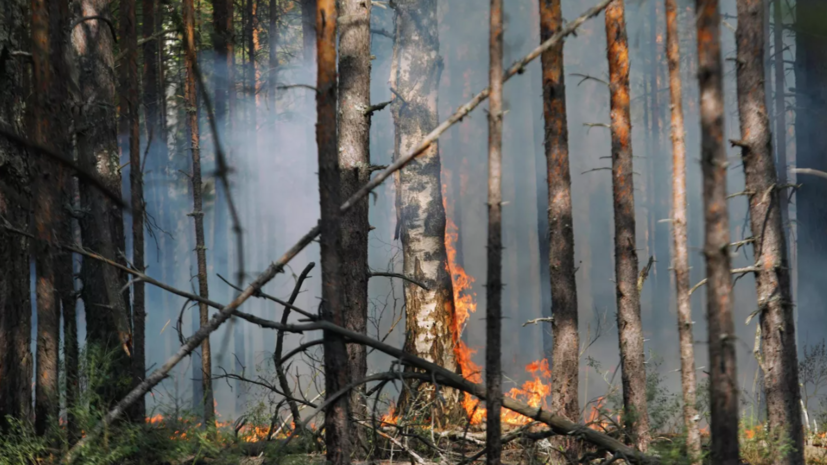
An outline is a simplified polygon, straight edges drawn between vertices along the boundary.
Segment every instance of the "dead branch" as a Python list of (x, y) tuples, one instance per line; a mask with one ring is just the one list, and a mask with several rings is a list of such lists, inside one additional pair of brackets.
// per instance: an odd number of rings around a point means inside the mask
[(421, 282), (414, 279), (406, 276), (402, 274), (389, 272), (370, 272), (368, 277), (383, 277), (398, 278), (416, 285), (423, 289), (427, 291), (430, 290), (426, 285)]
[(811, 175), (827, 179), (827, 172), (806, 168), (794, 168), (790, 171), (796, 174), (800, 174)]
[[(731, 271), (732, 274), (741, 274), (743, 275), (752, 272), (761, 272), (760, 268), (756, 266), (751, 266), (749, 267), (733, 269)], [(689, 295), (691, 296), (693, 292), (699, 288), (707, 283), (707, 279), (705, 278), (698, 283), (689, 290)]]
[(646, 279), (647, 279), (654, 262), (654, 256), (650, 256), (646, 266), (643, 267), (640, 271), (637, 282), (637, 288), (639, 294), (642, 290)]
[(524, 323), (523, 323), (522, 327), (526, 327), (530, 324), (535, 325), (540, 322), (544, 322), (553, 323), (554, 321), (553, 315), (552, 317), (542, 317), (529, 320)]
[(599, 78), (594, 77), (590, 75), (578, 73), (571, 73), (570, 76), (580, 77), (582, 79), (576, 85), (579, 86), (583, 83), (590, 80), (594, 81), (609, 87), (609, 83), (606, 81)]
[[(312, 320), (318, 319), (317, 316), (292, 304), (292, 303), (262, 292), (258, 292), (254, 297), (265, 298), (263, 299), (270, 300), (283, 306), (286, 308), (295, 311)], [(237, 291), (242, 292), (242, 288), (231, 283), (225, 278), (219, 274), (216, 275), (225, 283)], [(315, 265), (312, 261), (308, 266)], [(221, 307), (214, 307), (217, 308)]]

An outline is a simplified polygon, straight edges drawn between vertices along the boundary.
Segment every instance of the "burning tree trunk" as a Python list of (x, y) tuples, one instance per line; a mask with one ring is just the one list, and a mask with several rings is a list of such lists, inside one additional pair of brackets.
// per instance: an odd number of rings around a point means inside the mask
[[(577, 295), (575, 277), (573, 223), (568, 145), (568, 136), (563, 55), (563, 42), (542, 53), (542, 67), (545, 128), (545, 148), (548, 188), (548, 246), (553, 320), (552, 325), (553, 338), (552, 361), (552, 408), (570, 420), (577, 422), (580, 415), (578, 403), (579, 345)], [(540, 0), (541, 42), (547, 40), (563, 26), (560, 0)], [(574, 445), (566, 440), (567, 447)]]
[[(78, 123), (85, 129), (77, 134), (78, 163), (82, 169), (95, 173), (106, 182), (111, 191), (119, 192), (121, 188), (118, 154), (116, 118), (114, 112), (115, 91), (113, 43), (114, 39), (106, 22), (100, 19), (86, 19), (71, 30), (74, 49), (79, 58), (79, 84), (83, 101), (98, 103), (87, 106)], [(83, 282), (82, 296), (87, 314), (87, 342), (99, 352), (111, 352), (114, 358), (107, 374), (113, 381), (99, 387), (102, 402), (106, 405), (123, 397), (128, 391), (129, 382), (113, 382), (132, 372), (129, 356), (121, 347), (126, 347), (131, 338), (130, 317), (121, 290), (124, 285), (120, 275), (104, 268), (100, 262), (84, 259), (80, 276)], [(87, 182), (80, 182), (81, 209), (85, 212), (80, 221), (83, 246), (113, 260), (124, 247), (115, 234), (117, 225), (122, 219), (117, 206)], [(84, 17), (94, 16), (109, 19), (110, 0), (82, 0), (79, 6)]]
[[(454, 309), (452, 281), (447, 267), (445, 240), (446, 217), (442, 199), (438, 146), (435, 142), (422, 154), (399, 171), (397, 195), (398, 227), (403, 244), (404, 274), (426, 285), (428, 290), (408, 282), (404, 284), (406, 308), (406, 335), (405, 348), (408, 352), (454, 371), (457, 367), (454, 351), (453, 327)], [(397, 74), (391, 77), (396, 84), (392, 107), (396, 133), (395, 159), (415, 147), (438, 124), (437, 105), (437, 91), (442, 64), (439, 54), (436, 0), (402, 0), (397, 2), (396, 62), (391, 65)], [(457, 403), (453, 393), (444, 407), (453, 408)]]
[(629, 440), (642, 451), (647, 450), (650, 439), (646, 394), (646, 377), (644, 361), (644, 348), (640, 312), (640, 297), (637, 283), (638, 271), (638, 259), (635, 247), (635, 218), (633, 188), (633, 156), (632, 152), (629, 83), (629, 60), (623, 0), (614, 0), (605, 11), (611, 96), (612, 171), (615, 227), (615, 264), (617, 307), (617, 324), (619, 332), (625, 423)]
[[(823, 115), (827, 114), (827, 35), (824, 30), (827, 19), (827, 3), (820, 0), (796, 0), (796, 53), (795, 76), (796, 108), (795, 128), (796, 142), (796, 167), (827, 171), (827, 133), (824, 129)], [(809, 328), (799, 336), (802, 344), (814, 343), (824, 338), (822, 330), (825, 306), (827, 299), (827, 273), (822, 272), (827, 251), (827, 242), (824, 235), (827, 225), (827, 181), (816, 179), (804, 179), (796, 194), (796, 205), (798, 289), (798, 328)]]
[(487, 246), (486, 321), (486, 406), (487, 410), (486, 425), (486, 465), (497, 465), (501, 463), (502, 443), (501, 433), (502, 383), (501, 355), (502, 311), (502, 137), (503, 115), (503, 0), (490, 0), (490, 30), (489, 47), (490, 51), (489, 84), (490, 88), (488, 122), (488, 242)]
[[(130, 184), (132, 212), (132, 264), (139, 270), (144, 270), (144, 209), (140, 144), (138, 107), (139, 103), (138, 96), (139, 91), (137, 61), (138, 56), (137, 43), (137, 32), (135, 12), (135, 0), (123, 0), (120, 5), (120, 16), (119, 21), (121, 46), (126, 50), (125, 59), (119, 68), (120, 90), (120, 145), (122, 155), (128, 152), (130, 169)], [(133, 381), (134, 385), (139, 384), (145, 374), (145, 289), (143, 281), (134, 281), (133, 286), (133, 334), (132, 355)], [(132, 416), (135, 421), (142, 421), (145, 416), (145, 405), (142, 399), (133, 406)]]
[(701, 442), (697, 420), (695, 364), (692, 329), (692, 316), (689, 290), (690, 284), (687, 230), (686, 162), (685, 131), (682, 104), (682, 86), (680, 74), (680, 54), (676, 0), (665, 0), (666, 20), (666, 49), (669, 71), (669, 82), (671, 102), (671, 134), (673, 149), (673, 169), (672, 222), (674, 245), (674, 257), (673, 264), (676, 287), (683, 401), (684, 426), (686, 430), (686, 445), (688, 454), (693, 464), (701, 465)]
[[(345, 299), (341, 272), (343, 264), (339, 231), (341, 217), (339, 209), (342, 197), (339, 158), (337, 152), (337, 117), (336, 113), (337, 97), (336, 48), (338, 14), (335, 0), (318, 0), (316, 16), (318, 69), (317, 74), (317, 116), (316, 133), (318, 148), (319, 178), (321, 212), (320, 229), (321, 234), (322, 294), (321, 316), (339, 326), (345, 325)], [(347, 399), (339, 399), (325, 410), (325, 439), (328, 463), (332, 465), (345, 465), (350, 463), (351, 444), (350, 437)], [(349, 379), (347, 371), (348, 359), (344, 339), (339, 335), (327, 330), (324, 334), (324, 359), (325, 387), (327, 395), (332, 395), (348, 384)]]
[[(31, 420), (32, 376), (32, 355), (30, 349), (32, 321), (31, 317), (29, 253), (32, 242), (25, 236), (16, 234), (0, 228), (0, 262), (4, 264), (0, 272), (0, 435), (7, 430), (6, 416), (27, 422)], [(29, 229), (31, 198), (29, 171), (29, 157), (26, 152), (4, 138), (0, 143), (0, 156), (4, 161), (4, 168), (0, 173), (0, 215), (18, 228), (25, 230)], [(19, 121), (23, 115), (23, 98), (29, 91), (24, 84), (27, 76), (26, 63), (9, 58), (4, 64), (4, 72), (0, 74), (0, 121)], [(0, 3), (0, 43), (5, 43), (8, 48), (21, 50), (28, 41), (24, 17), (28, 2), (24, 0), (11, 0)]]
[(720, 38), (720, 14), (717, 0), (697, 0), (697, 33), (699, 65), (699, 84), (701, 100), (702, 163), (705, 228), (704, 254), (706, 258), (707, 290), (707, 308), (710, 378), (712, 457), (713, 463), (724, 465), (739, 464), (738, 425), (738, 388), (736, 370), (735, 335), (732, 314), (730, 258), (729, 245), (730, 241), (726, 185), (727, 158), (724, 143), (724, 102), (722, 84), (723, 71), (721, 61)]
[(763, 24), (764, 9), (760, 0), (741, 0), (737, 2), (738, 26), (736, 34), (737, 46), (737, 84), (741, 134), (742, 140), (733, 142), (741, 147), (746, 184), (745, 189), (752, 193), (749, 197), (749, 215), (753, 238), (754, 257), (756, 261), (756, 283), (763, 349), (762, 359), (769, 428), (773, 438), (790, 442), (793, 450), (775, 456), (773, 463), (777, 465), (804, 463), (804, 448), (794, 322), (790, 278), (785, 236), (782, 222), (781, 199), (785, 194), (783, 187), (778, 187), (772, 153), (771, 134), (765, 99), (765, 71), (762, 65), (763, 50), (765, 42)]
[[(199, 295), (204, 298), (209, 298), (207, 278), (206, 250), (203, 219), (200, 145), (197, 108), (198, 104), (195, 73), (196, 59), (193, 0), (184, 0), (182, 17), (184, 29), (186, 78), (185, 85), (185, 95), (187, 107), (187, 120), (190, 138), (192, 157), (192, 171), (191, 175), (193, 198), (193, 212), (190, 214), (194, 219), (199, 291)], [(210, 339), (206, 338), (201, 344), (202, 394), (205, 427), (209, 428), (214, 425), (215, 417), (212, 387)], [(200, 326), (204, 326), (209, 322), (208, 306), (202, 302), (199, 307)]]
[[(339, 2), (342, 18), (347, 18), (341, 25), (339, 41), (339, 83), (338, 104), (339, 112), (338, 161), (341, 186), (341, 199), (349, 198), (368, 182), (370, 177), (369, 137), (371, 117), (367, 110), (370, 106), (371, 37), (370, 28), (371, 4), (362, 0), (343, 0)], [(368, 198), (362, 200), (342, 216), (339, 230), (342, 262), (341, 287), (345, 312), (343, 316), (345, 327), (356, 332), (366, 334), (368, 313), (368, 207)], [(350, 343), (347, 347), (348, 357), (348, 374), (353, 379), (363, 379), (367, 373), (367, 354), (365, 346)], [(352, 391), (350, 398), (351, 413), (358, 418), (366, 417), (367, 412), (364, 400), (364, 385)], [(362, 428), (354, 428), (351, 432), (352, 439), (367, 447)]]

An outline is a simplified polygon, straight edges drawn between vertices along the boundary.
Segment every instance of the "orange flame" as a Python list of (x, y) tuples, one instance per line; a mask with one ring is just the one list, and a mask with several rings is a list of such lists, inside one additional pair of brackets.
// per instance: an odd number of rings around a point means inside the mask
[(399, 420), (399, 416), (396, 412), (396, 407), (394, 403), (391, 403), (389, 407), (388, 412), (381, 417), (380, 420), (382, 423), (396, 425)]

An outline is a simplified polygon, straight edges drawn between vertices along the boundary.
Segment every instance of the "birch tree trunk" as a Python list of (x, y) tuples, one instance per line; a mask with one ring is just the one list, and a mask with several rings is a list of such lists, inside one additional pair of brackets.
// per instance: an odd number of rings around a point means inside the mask
[[(451, 279), (447, 266), (445, 235), (446, 220), (441, 191), (441, 167), (438, 149), (438, 144), (434, 143), (422, 154), (412, 161), (399, 172), (397, 193), (398, 225), (403, 247), (403, 274), (429, 286), (426, 290), (408, 282), (404, 283), (406, 310), (406, 351), (453, 371), (457, 370), (451, 329), (454, 313), (453, 291)], [(396, 135), (395, 158), (410, 151), (438, 124), (437, 93), (442, 64), (439, 49), (437, 14), (437, 0), (402, 0), (397, 2), (396, 61), (392, 66), (396, 73), (392, 78), (395, 82), (395, 96), (392, 106)], [(456, 405), (458, 393), (444, 393), (449, 397), (443, 407), (449, 409)]]
[(804, 447), (794, 320), (788, 258), (782, 220), (781, 199), (787, 192), (778, 186), (772, 152), (771, 133), (765, 98), (765, 69), (762, 65), (765, 41), (763, 25), (764, 10), (761, 0), (739, 0), (737, 4), (738, 26), (736, 33), (737, 49), (737, 83), (741, 138), (737, 143), (741, 148), (747, 191), (754, 192), (749, 197), (749, 213), (756, 267), (760, 269), (756, 274), (756, 285), (763, 351), (762, 356), (765, 394), (770, 432), (775, 441), (788, 441), (793, 450), (776, 454), (773, 459), (774, 465), (790, 465), (804, 463)]
[(617, 313), (621, 361), (625, 424), (629, 441), (642, 451), (647, 451), (650, 439), (646, 392), (646, 375), (644, 361), (644, 349), (640, 310), (640, 293), (637, 285), (638, 269), (638, 259), (636, 250), (633, 172), (633, 157), (631, 141), (631, 124), (629, 82), (629, 54), (624, 14), (625, 7), (623, 0), (614, 0), (607, 8), (605, 14), (611, 97), (612, 174), (615, 228), (615, 262)]
[[(370, 26), (371, 4), (362, 0), (341, 0), (339, 4), (344, 21), (340, 23), (338, 67), (339, 71), (338, 108), (339, 118), (338, 141), (338, 163), (341, 182), (341, 199), (348, 199), (369, 181), (370, 150), (369, 139), (371, 117), (367, 110), (370, 106), (371, 39)], [(344, 323), (346, 328), (366, 335), (368, 319), (368, 236), (369, 232), (368, 213), (369, 205), (366, 197), (342, 216), (339, 229), (342, 261), (341, 279), (344, 307)], [(365, 345), (349, 344), (347, 348), (348, 365), (347, 370), (351, 379), (361, 379), (367, 375), (367, 353)], [(350, 413), (361, 420), (367, 418), (367, 408), (364, 399), (364, 384), (350, 393)], [(368, 448), (363, 428), (353, 428), (350, 433), (354, 444)]]
[(721, 61), (719, 4), (717, 0), (696, 0), (696, 20), (699, 64), (699, 85), (701, 101), (701, 144), (705, 230), (704, 254), (706, 259), (707, 289), (707, 311), (709, 350), (711, 417), (710, 427), (712, 440), (711, 457), (713, 463), (724, 465), (735, 465), (739, 463), (738, 424), (738, 390), (735, 347), (735, 333), (732, 314), (730, 241), (726, 183), (727, 159), (724, 144), (724, 103), (722, 82), (723, 72)]
[(701, 465), (701, 440), (698, 425), (696, 403), (696, 385), (692, 312), (689, 290), (690, 286), (689, 262), (687, 230), (686, 167), (686, 151), (680, 68), (680, 54), (677, 13), (678, 9), (676, 0), (665, 0), (666, 24), (666, 52), (669, 70), (669, 81), (671, 109), (671, 128), (673, 173), (672, 206), (672, 230), (674, 242), (674, 258), (672, 264), (675, 275), (681, 369), (681, 379), (683, 398), (683, 412), (687, 452), (693, 465)]

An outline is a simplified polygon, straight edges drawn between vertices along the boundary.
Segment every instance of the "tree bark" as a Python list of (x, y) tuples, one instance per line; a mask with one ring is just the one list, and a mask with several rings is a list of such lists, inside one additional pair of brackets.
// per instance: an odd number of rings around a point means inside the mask
[(486, 465), (497, 465), (501, 463), (502, 446), (501, 429), (501, 412), (503, 399), (501, 358), (502, 342), (502, 208), (502, 138), (503, 114), (503, 0), (491, 0), (490, 7), (489, 68), (488, 157), (488, 241), (487, 246), (486, 319), (486, 407), (487, 411), (486, 424)]
[[(573, 218), (571, 196), (571, 182), (568, 147), (568, 136), (563, 55), (563, 44), (561, 43), (542, 54), (543, 93), (545, 126), (545, 148), (548, 196), (548, 250), (553, 319), (552, 326), (552, 408), (571, 421), (578, 421), (580, 414), (578, 402), (579, 349), (578, 312), (574, 257)], [(540, 0), (541, 43), (559, 31), (563, 24), (560, 0)], [(559, 443), (568, 448), (574, 446), (573, 441), (564, 440)]]
[(760, 271), (756, 273), (756, 283), (763, 349), (762, 354), (765, 393), (770, 433), (775, 440), (788, 441), (793, 450), (775, 455), (772, 462), (776, 465), (788, 465), (804, 463), (804, 448), (795, 331), (788, 259), (782, 220), (781, 199), (787, 191), (777, 183), (775, 166), (773, 162), (770, 125), (767, 113), (765, 89), (765, 70), (762, 64), (765, 40), (763, 27), (764, 11), (761, 0), (741, 0), (737, 2), (738, 26), (736, 33), (737, 49), (737, 82), (741, 137), (742, 158), (746, 182), (745, 189), (755, 194), (749, 196), (749, 216), (753, 238), (753, 256)]
[[(320, 227), (321, 233), (322, 297), (321, 313), (322, 318), (340, 326), (345, 324), (344, 306), (345, 302), (342, 275), (343, 261), (339, 231), (341, 218), (339, 207), (342, 199), (341, 179), (337, 146), (337, 76), (336, 47), (338, 12), (335, 0), (318, 0), (316, 16), (317, 43), (316, 48), (318, 60), (316, 93), (317, 109), (316, 135), (318, 148), (319, 180), (321, 213)], [(339, 399), (325, 411), (325, 441), (327, 452), (327, 462), (331, 465), (346, 465), (350, 463), (351, 446), (347, 399)], [(330, 396), (348, 384), (348, 357), (343, 337), (326, 330), (324, 334), (324, 365), (326, 394)]]
[(638, 270), (638, 259), (635, 247), (635, 218), (633, 188), (633, 157), (631, 141), (631, 124), (629, 82), (629, 54), (624, 15), (624, 0), (614, 0), (606, 10), (606, 31), (607, 35), (611, 98), (612, 171), (615, 229), (615, 265), (618, 327), (620, 347), (625, 423), (629, 441), (642, 451), (647, 451), (650, 438), (646, 393), (646, 375), (644, 361), (644, 349), (640, 310), (640, 296), (637, 284)]
[[(32, 356), (30, 348), (32, 323), (31, 316), (29, 251), (32, 243), (27, 237), (0, 229), (0, 262), (4, 264), (0, 270), (0, 435), (8, 431), (7, 416), (23, 421), (31, 421), (32, 375)], [(11, 223), (24, 230), (28, 230), (30, 222), (31, 192), (29, 157), (24, 150), (7, 140), (0, 140), (0, 155), (4, 169), (0, 171), (0, 215)], [(5, 63), (4, 70), (0, 75), (0, 120), (8, 122), (24, 121), (24, 96), (30, 92), (25, 82), (28, 74), (25, 63), (12, 58)], [(28, 42), (24, 16), (28, 9), (26, 0), (13, 0), (0, 3), (0, 42), (12, 49), (23, 50)], [(24, 132), (18, 127), (18, 133)]]
[[(95, 173), (115, 192), (121, 191), (117, 137), (117, 119), (115, 113), (114, 39), (106, 22), (98, 19), (84, 20), (71, 31), (74, 50), (78, 57), (80, 68), (78, 82), (83, 102), (96, 102), (86, 107), (79, 120), (80, 130), (77, 135), (78, 163), (82, 169)], [(131, 328), (128, 307), (121, 292), (125, 282), (119, 274), (103, 268), (101, 264), (92, 260), (84, 260), (81, 273), (83, 283), (82, 296), (87, 317), (87, 343), (103, 353), (111, 353), (114, 358), (109, 367), (108, 376), (114, 381), (101, 384), (98, 389), (103, 406), (108, 406), (128, 393), (131, 382), (116, 382), (132, 374), (131, 362), (124, 349), (131, 341)], [(79, 182), (81, 209), (86, 212), (80, 221), (82, 240), (84, 247), (108, 257), (119, 257), (118, 252), (124, 249), (123, 236), (117, 237), (118, 223), (123, 221), (118, 207), (89, 183)], [(82, 0), (79, 6), (83, 17), (96, 16), (110, 19), (110, 0)]]
[[(775, 55), (774, 61), (775, 93), (774, 99), (775, 105), (775, 141), (776, 159), (779, 185), (784, 186), (788, 184), (787, 135), (786, 83), (784, 58), (784, 22), (781, 1), (777, 0), (773, 3), (774, 17), (773, 35)], [(783, 228), (789, 228), (789, 194), (785, 193), (779, 197)]]
[(302, 27), (303, 47), (303, 58), (306, 66), (311, 67), (316, 60), (316, 50), (317, 36), (316, 22), (317, 0), (300, 0), (301, 6)]
[(711, 458), (714, 463), (724, 465), (735, 465), (739, 463), (738, 424), (738, 391), (735, 346), (735, 333), (732, 315), (730, 240), (726, 184), (727, 159), (724, 144), (724, 103), (722, 83), (723, 75), (720, 44), (720, 16), (718, 0), (696, 0), (697, 16), (696, 24), (699, 64), (699, 85), (701, 101), (701, 144), (705, 230), (704, 254), (706, 259), (707, 289), (707, 311), (710, 366), (711, 432), (712, 441)]
[(672, 230), (674, 242), (674, 258), (672, 264), (675, 276), (681, 369), (681, 379), (683, 398), (683, 415), (686, 438), (687, 453), (693, 465), (701, 465), (701, 441), (698, 424), (696, 402), (696, 385), (692, 312), (689, 290), (690, 284), (687, 225), (686, 172), (686, 154), (684, 120), (682, 102), (682, 87), (680, 71), (680, 52), (677, 15), (678, 9), (677, 0), (665, 0), (666, 22), (666, 52), (668, 64), (671, 111), (671, 128), (673, 173), (672, 206)]
[[(796, 114), (795, 123), (797, 167), (827, 171), (827, 133), (824, 129), (823, 115), (827, 113), (827, 34), (824, 29), (827, 16), (827, 4), (819, 0), (797, 0), (796, 5), (796, 57), (795, 72)], [(825, 306), (827, 299), (827, 273), (822, 272), (827, 251), (827, 243), (824, 239), (824, 232), (827, 228), (827, 182), (814, 178), (802, 179), (802, 185), (796, 192), (796, 210), (798, 273), (798, 327), (803, 329), (799, 337), (801, 345), (818, 343), (823, 337)]]
[[(191, 175), (193, 198), (193, 210), (190, 215), (194, 219), (199, 295), (204, 298), (209, 298), (207, 275), (206, 250), (204, 233), (200, 144), (198, 121), (198, 111), (197, 86), (194, 69), (197, 60), (195, 40), (193, 0), (184, 0), (182, 17), (184, 25), (186, 81), (185, 86), (185, 93), (187, 108), (187, 120), (190, 138), (192, 161), (192, 170)], [(211, 350), (209, 338), (205, 338), (201, 345), (202, 402), (204, 411), (204, 423), (206, 428), (213, 428), (215, 421), (215, 417), (212, 386), (211, 363)], [(200, 326), (204, 327), (209, 321), (208, 306), (200, 302), (199, 307)]]
[[(369, 137), (371, 117), (367, 110), (370, 106), (371, 39), (370, 26), (371, 4), (360, 0), (340, 0), (341, 18), (346, 18), (339, 31), (339, 80), (338, 101), (339, 121), (338, 144), (338, 162), (341, 180), (341, 199), (347, 199), (369, 181), (370, 150)], [(341, 281), (344, 306), (344, 323), (346, 328), (363, 334), (367, 333), (368, 307), (368, 237), (369, 231), (368, 214), (369, 208), (368, 199), (364, 199), (342, 216), (339, 230), (342, 259)], [(347, 348), (349, 377), (353, 379), (364, 378), (367, 373), (367, 350), (363, 345), (349, 344)], [(351, 414), (358, 419), (366, 419), (367, 409), (364, 400), (364, 385), (351, 392), (350, 401)], [(367, 446), (363, 428), (353, 428), (350, 435), (355, 445)]]

